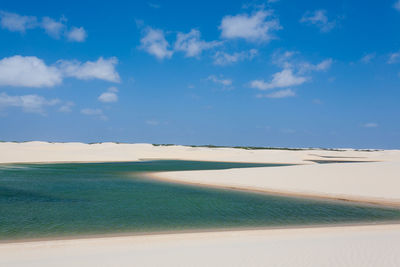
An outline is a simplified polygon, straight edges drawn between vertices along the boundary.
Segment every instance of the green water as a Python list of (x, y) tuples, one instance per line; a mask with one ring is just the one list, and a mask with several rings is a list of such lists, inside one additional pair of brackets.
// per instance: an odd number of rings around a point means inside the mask
[(280, 226), (384, 221), (393, 220), (400, 220), (400, 211), (394, 209), (306, 199), (282, 197), (263, 194), (189, 186), (155, 181), (146, 177), (144, 172), (157, 171), (219, 169), (270, 166), (275, 165), (210, 162), (178, 161), (149, 161), (147, 162), (117, 163), (42, 164), (26, 164), (0, 165), (0, 239), (52, 237), (109, 233), (168, 231), (215, 228)]

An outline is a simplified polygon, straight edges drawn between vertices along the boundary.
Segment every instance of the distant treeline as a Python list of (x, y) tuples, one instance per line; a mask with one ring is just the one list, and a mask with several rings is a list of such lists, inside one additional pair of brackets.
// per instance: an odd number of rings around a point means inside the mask
[[(183, 146), (196, 147), (217, 148), (232, 148), (250, 150), (286, 150), (293, 151), (314, 150), (320, 150), (333, 151), (337, 151), (342, 152), (347, 150), (342, 149), (326, 148), (297, 148), (277, 147), (272, 147), (252, 146), (226, 146), (206, 145), (185, 145)], [(377, 149), (353, 149), (356, 151), (370, 152), (375, 151), (380, 151)], [(153, 146), (176, 146), (176, 144), (153, 144)]]

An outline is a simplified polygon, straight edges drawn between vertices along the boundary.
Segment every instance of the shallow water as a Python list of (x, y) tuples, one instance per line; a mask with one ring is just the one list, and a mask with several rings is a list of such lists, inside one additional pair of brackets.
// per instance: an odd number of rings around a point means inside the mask
[(0, 239), (32, 238), (131, 232), (173, 231), (199, 229), (242, 227), (256, 227), (368, 222), (400, 220), (400, 210), (328, 201), (276, 196), (246, 192), (199, 187), (154, 181), (145, 176), (145, 172), (162, 171), (219, 169), (267, 166), (273, 167), (278, 165), (216, 162), (174, 161), (161, 161), (132, 162), (124, 163), (79, 163), (57, 164), (13, 164), (3, 165), (0, 169)]

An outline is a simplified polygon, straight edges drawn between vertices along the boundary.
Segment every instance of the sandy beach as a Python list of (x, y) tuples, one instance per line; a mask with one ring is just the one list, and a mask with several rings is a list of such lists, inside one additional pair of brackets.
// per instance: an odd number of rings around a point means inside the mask
[[(119, 237), (67, 240), (42, 241), (0, 244), (0, 266), (67, 266), (76, 265), (93, 266), (125, 266), (134, 264), (142, 266), (203, 266), (207, 265), (232, 266), (400, 266), (400, 225), (374, 225), (368, 226), (327, 227), (296, 229), (257, 230)], [(165, 172), (155, 174), (153, 178), (176, 182), (286, 194), (349, 200), (400, 206), (400, 150), (358, 151), (347, 149), (338, 151), (328, 150), (255, 150), (175, 146), (155, 146), (148, 144), (121, 144), (109, 143), (99, 144), (31, 142), (23, 143), (0, 143), (0, 163), (45, 162), (89, 162), (134, 161), (145, 159), (172, 159), (297, 164), (293, 166), (200, 171)], [(320, 164), (315, 161), (336, 161), (339, 163)]]
[(222, 187), (286, 195), (291, 195), (355, 201), (389, 205), (400, 206), (400, 180), (399, 176), (400, 170), (400, 163), (394, 162), (372, 162), (370, 163), (347, 163), (313, 164), (278, 167), (271, 168), (265, 167), (246, 169), (216, 170), (173, 172), (162, 172), (151, 175), (155, 178), (168, 181), (210, 186)]
[(157, 235), (66, 240), (0, 244), (0, 266), (6, 266), (334, 266), (338, 267), (343, 266), (363, 267), (370, 266), (400, 266), (400, 225), (380, 225), (378, 226), (359, 226), (319, 228), (259, 230)]

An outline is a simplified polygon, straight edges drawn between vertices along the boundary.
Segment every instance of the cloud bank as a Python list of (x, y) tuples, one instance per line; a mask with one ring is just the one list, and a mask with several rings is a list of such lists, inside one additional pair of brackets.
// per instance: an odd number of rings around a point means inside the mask
[(272, 11), (260, 10), (250, 15), (248, 14), (240, 14), (233, 16), (229, 15), (224, 17), (223, 18), (219, 27), (221, 31), (221, 37), (227, 39), (243, 39), (250, 42), (267, 42), (274, 38), (273, 33), (278, 30), (282, 28), (278, 20), (272, 17)]
[(99, 101), (105, 103), (113, 103), (118, 101), (118, 94), (117, 96), (118, 89), (115, 87), (109, 87), (107, 91), (102, 93), (98, 98)]
[(165, 58), (171, 58), (173, 54), (173, 51), (169, 49), (170, 45), (165, 38), (163, 30), (155, 29), (148, 27), (144, 30), (144, 35), (141, 39), (140, 42), (141, 44), (140, 48), (144, 50), (148, 53), (152, 55), (161, 60)]
[(258, 53), (258, 49), (251, 49), (247, 51), (237, 52), (235, 52), (231, 54), (224, 52), (222, 52), (218, 51), (214, 56), (214, 64), (222, 66), (232, 64), (240, 61), (249, 60), (253, 59)]
[(316, 10), (312, 12), (308, 11), (304, 14), (300, 21), (300, 22), (305, 23), (310, 25), (314, 25), (319, 28), (321, 32), (328, 32), (332, 30), (336, 25), (336, 20), (329, 20), (326, 14), (326, 10)]
[(213, 48), (220, 45), (221, 43), (222, 42), (215, 41), (207, 42), (200, 39), (200, 35), (201, 35), (199, 31), (195, 29), (193, 29), (188, 33), (186, 34), (181, 32), (177, 34), (176, 43), (175, 41), (174, 50), (176, 51), (180, 51), (184, 52), (186, 57), (198, 57), (202, 52), (202, 51)]
[(96, 61), (89, 61), (82, 63), (76, 60), (59, 60), (55, 65), (47, 65), (43, 60), (33, 56), (27, 56), (15, 55), (17, 56), (7, 57), (0, 60), (0, 86), (27, 87), (33, 87), (37, 88), (42, 87), (52, 87), (61, 84), (64, 78), (68, 77), (72, 77), (83, 80), (98, 79), (113, 82), (119, 82), (120, 78), (118, 72), (114, 69), (119, 61), (114, 57), (107, 59), (101, 57)]
[(43, 87), (51, 87), (56, 85), (61, 84), (63, 76), (61, 71), (57, 67), (53, 66), (47, 66), (43, 60), (33, 56), (27, 56), (25, 57), (18, 55), (15, 56), (1, 59), (0, 62), (0, 86)]
[(278, 72), (272, 75), (272, 79), (270, 82), (266, 82), (263, 80), (253, 80), (251, 83), (251, 87), (254, 88), (261, 90), (267, 90), (276, 88), (280, 88), (300, 85), (306, 82), (308, 78), (302, 76), (298, 76), (293, 73), (292, 69), (284, 69), (280, 72)]
[(69, 41), (78, 42), (82, 42), (86, 40), (87, 34), (83, 27), (72, 27), (70, 30), (65, 23), (66, 19), (63, 17), (59, 20), (55, 20), (52, 18), (45, 16), (40, 20), (35, 16), (28, 16), (20, 15), (15, 13), (0, 11), (0, 24), (2, 28), (10, 31), (15, 32), (25, 33), (27, 30), (37, 28), (42, 28), (46, 34), (55, 39), (60, 39), (64, 34)]
[(282, 70), (273, 74), (271, 81), (266, 81), (263, 79), (259, 79), (250, 81), (250, 87), (259, 90), (270, 90), (280, 88), (286, 88), (286, 89), (265, 95), (257, 95), (257, 97), (279, 98), (295, 96), (295, 92), (288, 88), (291, 87), (299, 86), (311, 80), (310, 74), (314, 72), (320, 72), (327, 71), (333, 63), (333, 59), (329, 58), (324, 60), (319, 63), (315, 64), (306, 61), (298, 60), (294, 57), (299, 53), (291, 51), (287, 51), (283, 53), (274, 53), (272, 63), (282, 68)]
[(60, 103), (60, 99), (47, 99), (43, 97), (34, 94), (18, 96), (12, 96), (5, 93), (0, 93), (0, 109), (4, 108), (13, 107), (21, 108), (24, 112), (31, 113), (37, 113), (45, 116), (44, 107), (49, 106), (53, 106)]

